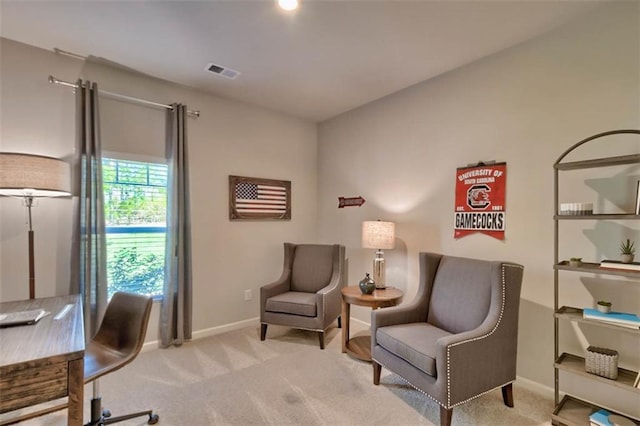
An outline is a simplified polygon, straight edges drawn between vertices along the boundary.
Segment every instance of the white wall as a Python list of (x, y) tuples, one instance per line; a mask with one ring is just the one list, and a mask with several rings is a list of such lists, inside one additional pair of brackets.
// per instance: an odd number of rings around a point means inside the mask
[[(396, 221), (397, 247), (384, 253), (387, 260), (387, 282), (406, 291), (405, 303), (415, 295), (418, 276), (417, 259), (419, 251), (432, 251), (455, 255), (515, 261), (525, 266), (520, 319), (518, 370), (519, 376), (553, 387), (553, 163), (570, 145), (599, 132), (621, 128), (640, 128), (640, 46), (639, 3), (613, 4), (566, 27), (319, 124), (319, 238), (346, 244), (350, 261), (350, 284), (356, 284), (371, 267), (374, 251), (360, 248), (360, 221), (382, 219)], [(507, 161), (506, 239), (502, 241), (478, 234), (455, 240), (453, 234), (455, 168), (482, 160)], [(636, 181), (640, 178), (639, 167), (598, 171), (599, 181), (582, 174), (563, 195), (564, 201), (590, 201), (609, 211), (633, 211)], [(585, 233), (574, 232), (578, 239), (564, 249), (565, 258), (579, 255), (593, 261), (604, 255), (615, 256), (618, 242), (628, 236), (640, 241), (638, 221), (606, 225), (589, 222)], [(586, 278), (563, 288), (564, 294), (573, 303), (588, 305), (605, 293), (621, 309), (640, 313), (640, 286), (629, 280), (615, 280), (595, 286)], [(589, 332), (593, 344), (608, 345), (626, 352), (623, 362), (638, 370), (640, 339), (608, 341)], [(338, 196), (363, 196), (367, 201), (365, 206), (337, 209)], [(614, 402), (629, 410), (640, 401), (628, 391)], [(619, 142), (629, 152), (640, 152), (640, 137)], [(610, 155), (616, 151), (612, 144), (602, 143), (594, 155)], [(370, 311), (353, 308), (354, 314), (368, 323)], [(567, 330), (573, 346), (580, 344), (572, 329)]]
[[(32, 153), (61, 157), (71, 156), (74, 150), (74, 96), (71, 89), (47, 84), (47, 76), (51, 74), (63, 80), (75, 82), (79, 76), (98, 82), (100, 89), (164, 103), (181, 102), (201, 111), (200, 119), (188, 119), (188, 130), (192, 207), (194, 309), (193, 324), (195, 331), (255, 318), (259, 315), (258, 304), (260, 286), (278, 278), (281, 273), (284, 241), (302, 242), (315, 240), (317, 221), (317, 139), (315, 123), (294, 118), (237, 102), (203, 94), (187, 88), (106, 66), (80, 61), (1, 38), (1, 150)], [(44, 199), (33, 210), (36, 241), (36, 295), (42, 297), (68, 293), (71, 222), (71, 199)], [(100, 107), (104, 149), (137, 155), (164, 157), (164, 111), (102, 98)], [(292, 221), (230, 222), (228, 218), (228, 175), (252, 176), (292, 181)], [(0, 198), (0, 301), (27, 299), (27, 228), (25, 222), (25, 209), (17, 199)], [(156, 305), (146, 340), (157, 339)], [(253, 301), (243, 301), (244, 289), (253, 289)]]

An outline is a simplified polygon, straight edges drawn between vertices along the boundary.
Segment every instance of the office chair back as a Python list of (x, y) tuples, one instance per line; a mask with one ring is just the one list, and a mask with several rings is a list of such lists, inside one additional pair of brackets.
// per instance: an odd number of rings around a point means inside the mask
[(87, 346), (85, 353), (85, 383), (90, 382), (105, 374), (112, 372), (126, 365), (135, 358), (143, 346), (152, 305), (152, 301), (150, 297), (131, 293), (117, 292), (113, 296), (107, 307), (104, 317), (98, 331)]

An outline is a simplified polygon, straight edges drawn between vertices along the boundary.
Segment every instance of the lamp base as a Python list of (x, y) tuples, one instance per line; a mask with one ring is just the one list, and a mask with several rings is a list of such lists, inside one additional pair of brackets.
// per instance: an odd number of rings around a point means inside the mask
[(385, 275), (385, 261), (382, 256), (383, 252), (380, 250), (376, 252), (376, 257), (373, 262), (373, 278), (377, 290), (381, 290), (386, 288)]

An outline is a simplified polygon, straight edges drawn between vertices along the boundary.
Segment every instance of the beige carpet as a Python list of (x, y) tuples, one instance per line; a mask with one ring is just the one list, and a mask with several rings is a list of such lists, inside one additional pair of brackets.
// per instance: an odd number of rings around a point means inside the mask
[[(160, 425), (428, 425), (439, 425), (439, 406), (407, 385), (397, 376), (383, 369), (381, 385), (373, 386), (371, 364), (355, 360), (341, 352), (340, 330), (332, 327), (328, 332), (326, 350), (320, 350), (314, 333), (270, 325), (266, 342), (259, 341), (259, 327), (251, 327), (190, 342), (179, 348), (142, 352), (133, 363), (114, 373), (104, 377), (100, 382), (104, 405), (115, 415), (152, 407), (160, 416)], [(516, 383), (514, 387), (515, 408), (504, 407), (499, 389), (453, 410), (453, 425), (516, 425), (520, 426), (549, 424), (553, 401), (524, 389)], [(65, 411), (21, 423), (25, 426), (66, 424)], [(85, 388), (85, 420), (88, 416), (88, 403), (92, 389), (90, 385)], [(145, 425), (145, 417), (121, 423), (127, 425)]]

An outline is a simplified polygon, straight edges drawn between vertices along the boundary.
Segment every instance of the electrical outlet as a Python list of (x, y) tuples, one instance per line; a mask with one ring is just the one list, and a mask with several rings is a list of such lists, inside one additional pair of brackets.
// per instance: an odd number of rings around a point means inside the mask
[(252, 300), (252, 290), (250, 289), (248, 289), (244, 291), (244, 299), (245, 301), (249, 301)]

